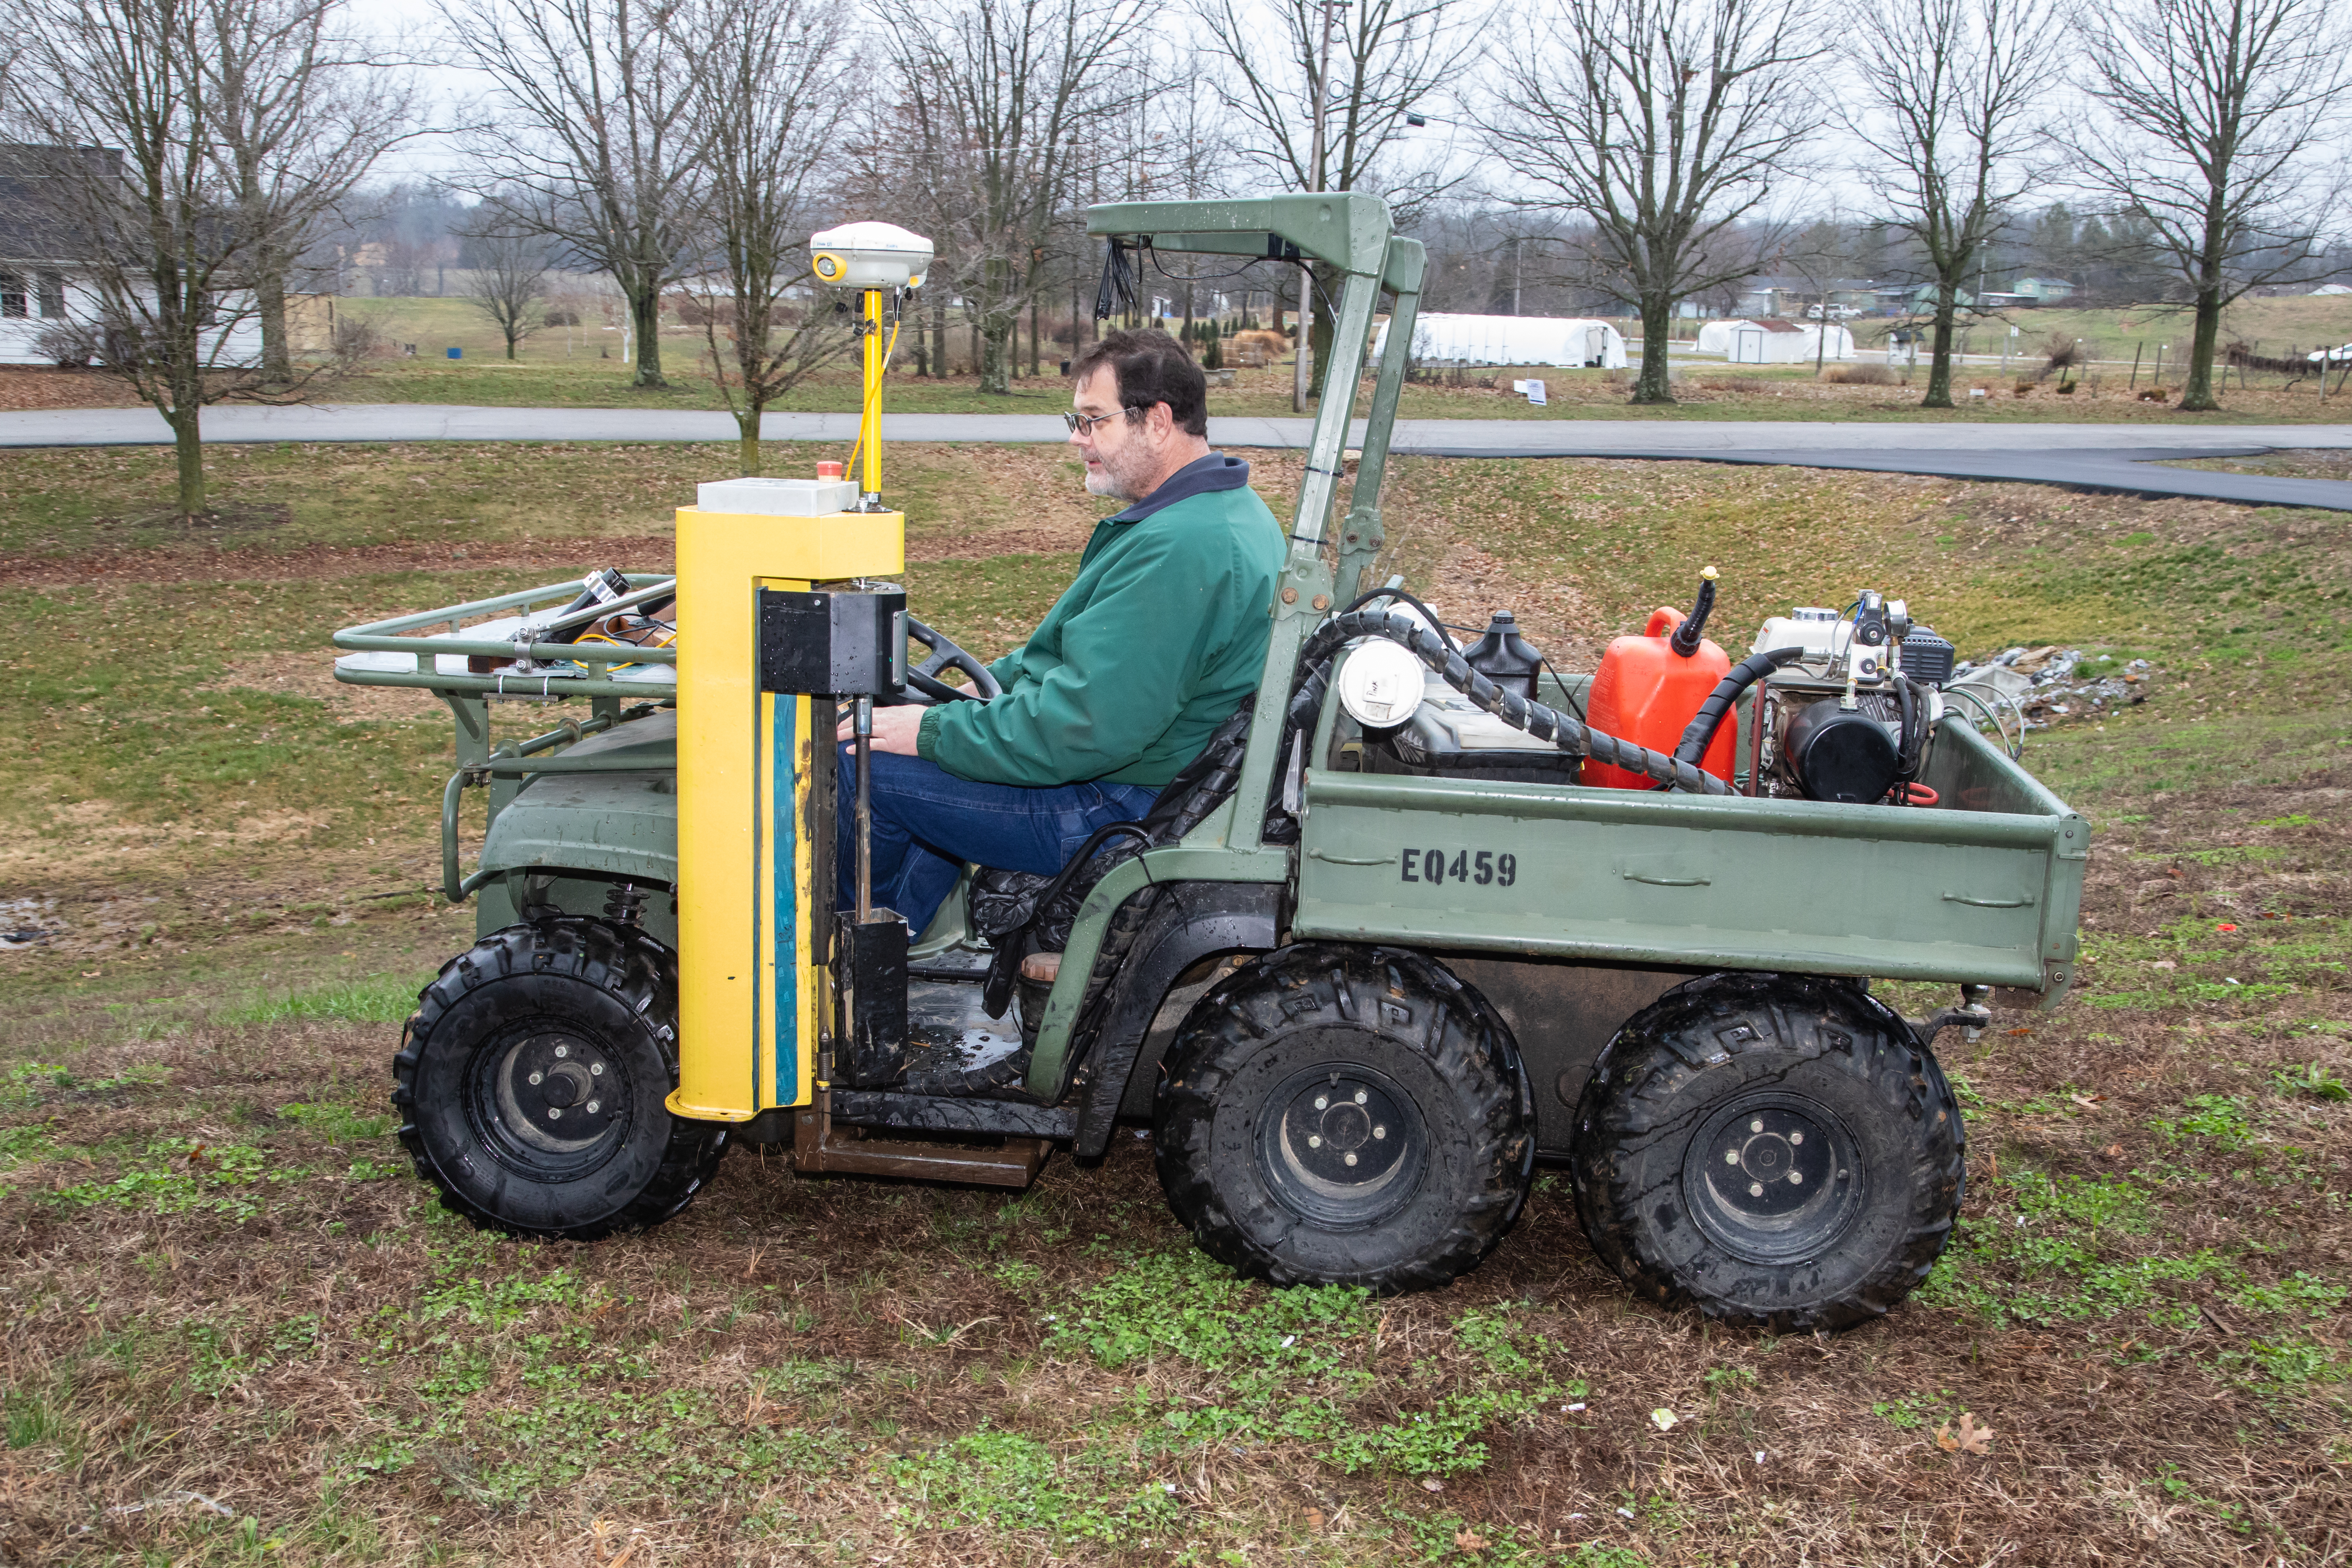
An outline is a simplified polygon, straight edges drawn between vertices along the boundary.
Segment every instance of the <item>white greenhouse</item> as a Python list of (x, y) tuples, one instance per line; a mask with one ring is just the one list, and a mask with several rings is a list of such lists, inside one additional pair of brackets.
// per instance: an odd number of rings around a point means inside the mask
[[(1606, 321), (1580, 318), (1546, 318), (1434, 313), (1418, 317), (1413, 334), (1413, 358), (1421, 364), (1509, 365), (1624, 368), (1628, 363), (1622, 333)], [(1383, 322), (1376, 337), (1372, 353), (1376, 360), (1386, 342), (1389, 327)]]

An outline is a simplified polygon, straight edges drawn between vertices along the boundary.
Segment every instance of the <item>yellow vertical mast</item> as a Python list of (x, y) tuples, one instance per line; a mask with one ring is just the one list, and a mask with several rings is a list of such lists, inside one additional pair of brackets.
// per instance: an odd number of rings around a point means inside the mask
[(864, 290), (863, 342), (864, 395), (859, 441), (863, 451), (860, 510), (880, 510), (880, 473), (882, 378), (888, 352), (881, 332), (884, 292), (879, 288)]

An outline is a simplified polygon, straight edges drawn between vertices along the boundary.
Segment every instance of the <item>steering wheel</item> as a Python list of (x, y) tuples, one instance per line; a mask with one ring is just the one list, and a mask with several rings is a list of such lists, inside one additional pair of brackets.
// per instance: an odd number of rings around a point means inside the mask
[[(923, 649), (928, 657), (908, 672), (906, 703), (921, 706), (947, 700), (988, 700), (1001, 694), (1002, 687), (984, 664), (930, 626), (909, 616), (906, 621), (908, 641)], [(961, 672), (971, 680), (971, 689), (954, 686), (940, 679), (941, 672), (951, 669)]]

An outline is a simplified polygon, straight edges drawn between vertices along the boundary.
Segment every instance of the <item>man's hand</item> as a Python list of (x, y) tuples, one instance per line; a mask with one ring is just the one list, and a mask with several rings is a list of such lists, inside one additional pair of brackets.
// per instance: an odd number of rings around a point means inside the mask
[[(909, 756), (919, 756), (917, 736), (926, 709), (918, 705), (878, 707), (874, 711), (870, 745), (873, 751)], [(836, 729), (837, 740), (845, 742), (854, 740), (854, 718), (845, 706)]]

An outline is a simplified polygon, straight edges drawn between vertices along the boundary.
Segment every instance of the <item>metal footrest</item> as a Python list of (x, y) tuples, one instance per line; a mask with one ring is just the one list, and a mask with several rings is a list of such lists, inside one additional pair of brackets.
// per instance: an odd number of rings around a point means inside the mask
[[(1013, 1137), (998, 1149), (975, 1149), (902, 1139), (863, 1137), (849, 1125), (835, 1126), (830, 1091), (820, 1091), (817, 1103), (795, 1112), (794, 1166), (802, 1173), (888, 1175), (914, 1179), (1017, 1188), (1026, 1187), (1042, 1166), (1053, 1145), (1050, 1137)], [(862, 1100), (905, 1100), (916, 1097), (865, 1095)]]

